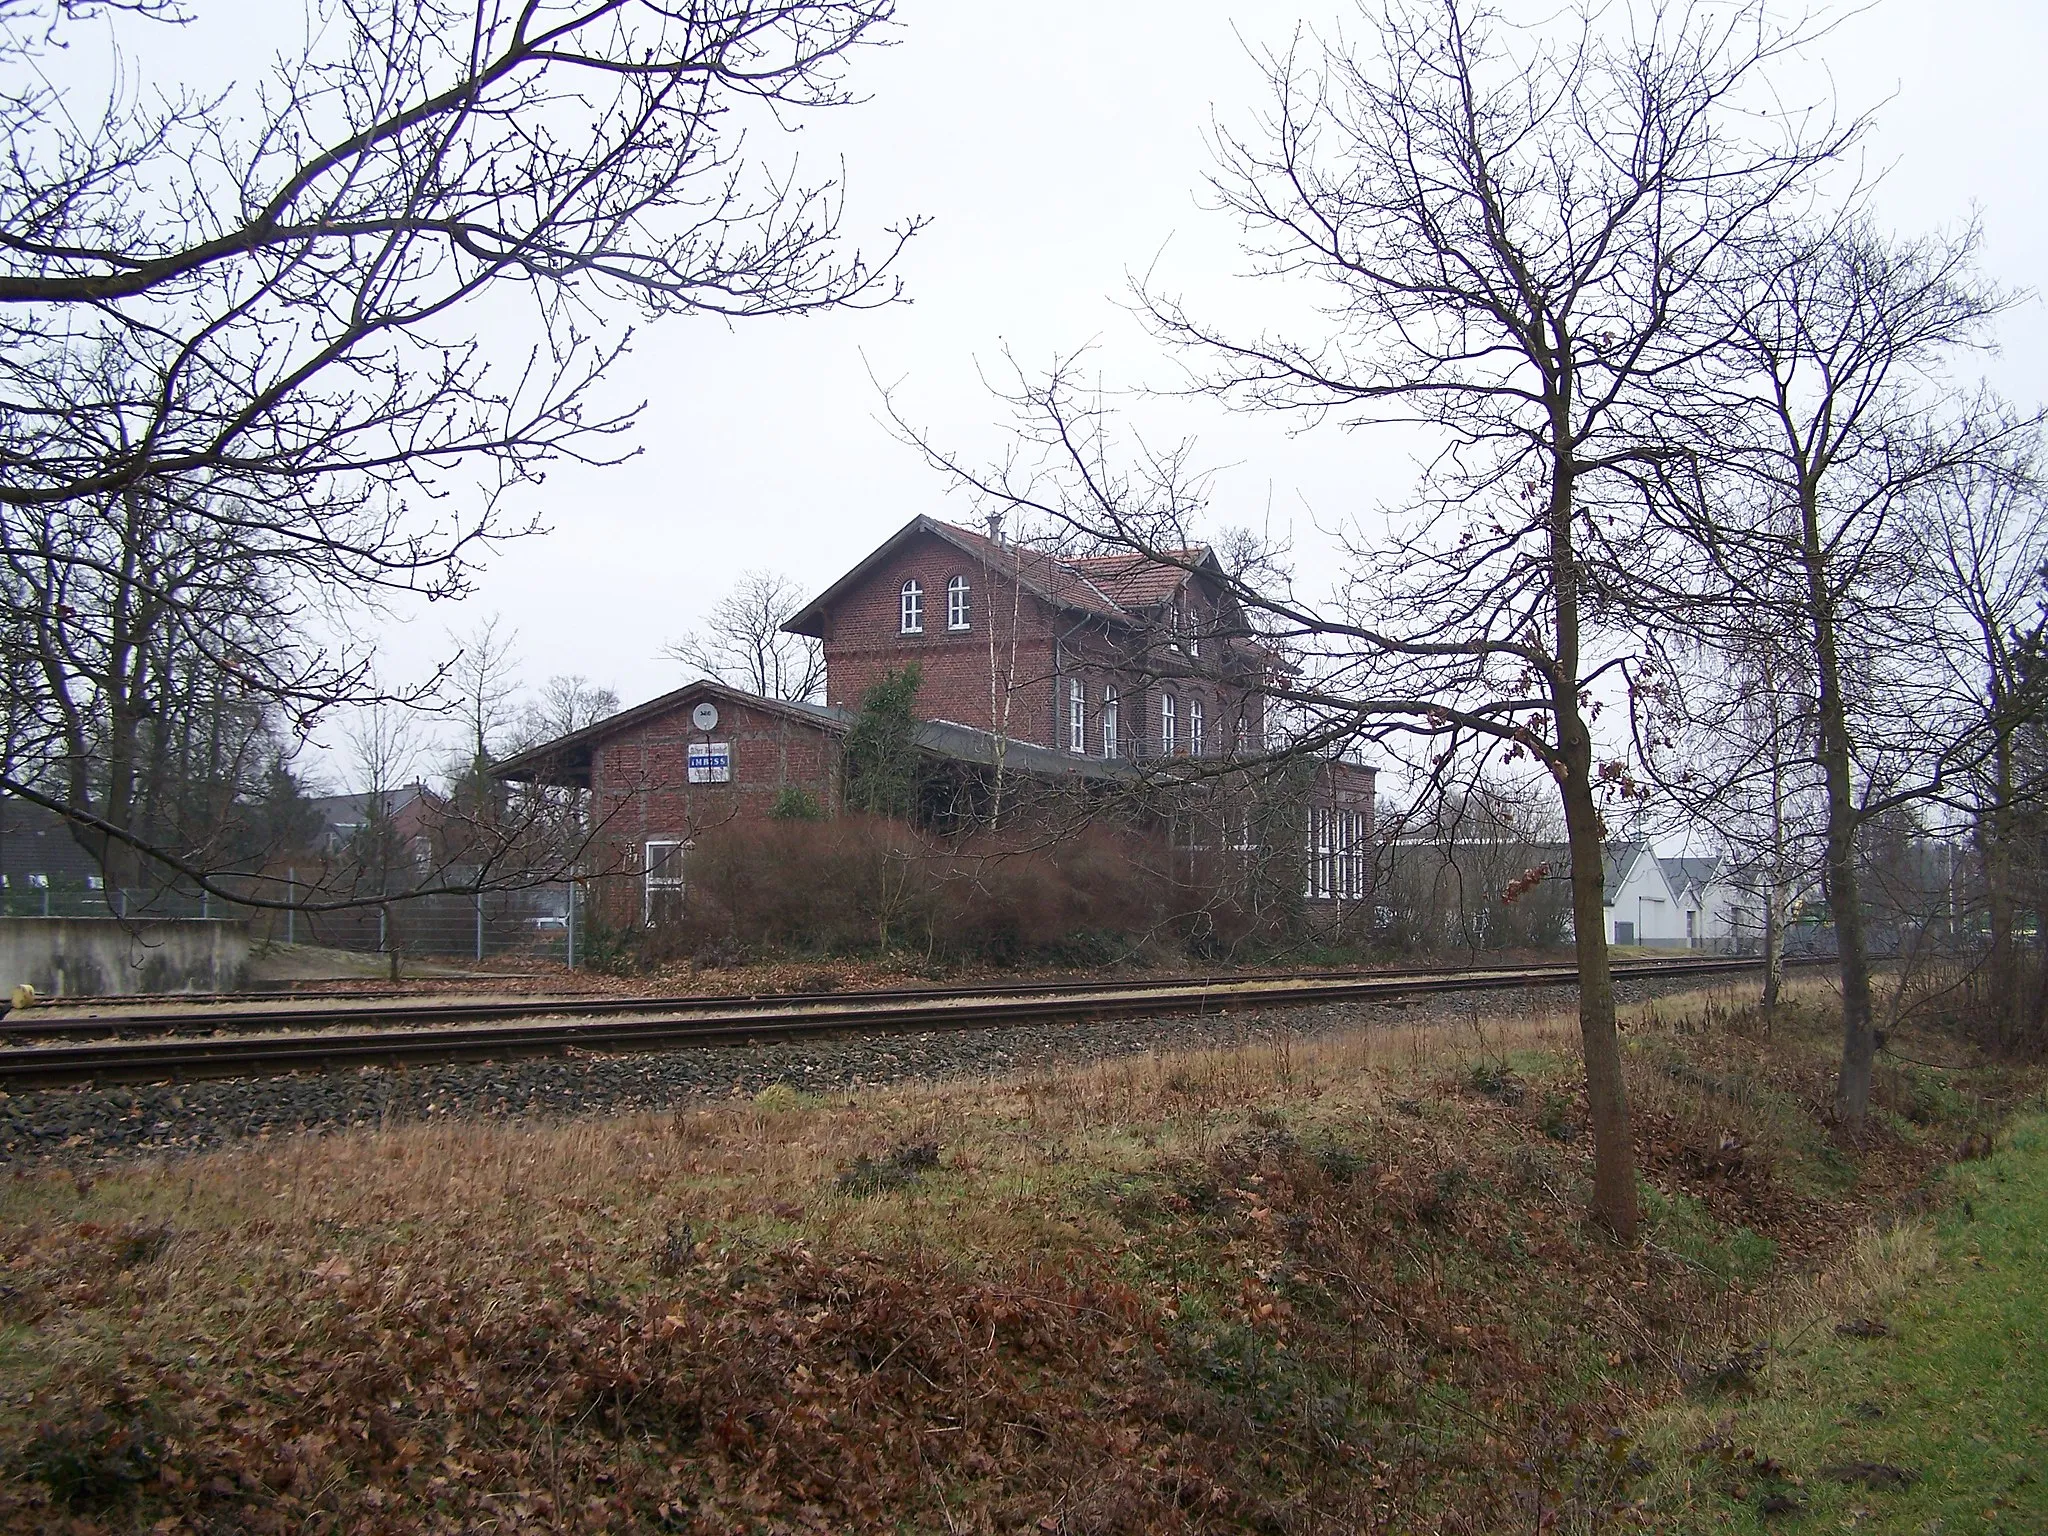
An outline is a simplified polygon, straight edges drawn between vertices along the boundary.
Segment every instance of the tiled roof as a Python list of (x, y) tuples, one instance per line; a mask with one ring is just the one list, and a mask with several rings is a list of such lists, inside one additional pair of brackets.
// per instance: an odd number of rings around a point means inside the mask
[(1080, 567), (1084, 562), (1062, 559), (1045, 552), (1016, 545), (1000, 543), (970, 529), (932, 520), (934, 529), (1031, 590), (1060, 607), (1118, 619), (1129, 618), (1124, 608)]
[(1659, 862), (1674, 894), (1678, 894), (1689, 885), (1703, 891), (1710, 885), (1720, 866), (1720, 860), (1712, 857), (1691, 856), (1660, 858)]
[[(589, 788), (593, 744), (609, 736), (687, 708), (704, 699), (720, 700), (797, 719), (838, 736), (843, 734), (857, 718), (853, 711), (801, 702), (769, 699), (710, 680), (699, 680), (560, 738), (538, 745), (490, 766), (490, 775), (505, 780), (564, 783)], [(1089, 758), (1010, 738), (1000, 741), (991, 731), (950, 721), (921, 719), (915, 726), (915, 745), (931, 755), (964, 762), (992, 764), (1000, 758), (1010, 771), (1053, 778), (1129, 778), (1135, 771), (1127, 762)]]
[(13, 886), (25, 885), (31, 875), (82, 885), (100, 876), (100, 866), (71, 833), (69, 824), (61, 817), (34, 804), (9, 797), (0, 797), (0, 873)]
[(1190, 567), (1214, 558), (1204, 546), (1167, 552), (1165, 561), (1138, 554), (1067, 557), (992, 539), (982, 533), (921, 515), (906, 524), (785, 624), (787, 632), (822, 637), (823, 611), (845, 591), (857, 584), (890, 549), (906, 538), (920, 532), (942, 539), (1059, 608), (1125, 624), (1137, 624), (1139, 612), (1168, 602), (1190, 574), (1173, 561), (1185, 561)]
[(1198, 546), (1163, 552), (1164, 560), (1133, 553), (1073, 558), (1064, 563), (1085, 576), (1124, 609), (1143, 609), (1159, 606), (1171, 600), (1189, 578), (1190, 568), (1198, 565), (1210, 555), (1206, 548)]

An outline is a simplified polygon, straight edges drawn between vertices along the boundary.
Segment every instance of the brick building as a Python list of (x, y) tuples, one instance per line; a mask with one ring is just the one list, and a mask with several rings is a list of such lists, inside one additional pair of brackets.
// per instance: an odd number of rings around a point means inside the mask
[(913, 659), (923, 668), (920, 712), (1051, 749), (1101, 758), (1219, 757), (1264, 747), (1263, 686), (1269, 681), (1270, 655), (1253, 641), (1210, 550), (1175, 550), (1162, 562), (1131, 554), (1072, 559), (1022, 547), (922, 516), (913, 519), (790, 620), (787, 630), (821, 640), (826, 658), (828, 703), (850, 709), (870, 684)]
[[(800, 792), (828, 815), (841, 807), (840, 746), (864, 691), (913, 660), (922, 668), (916, 748), (924, 764), (926, 821), (956, 820), (991, 802), (990, 783), (1011, 807), (1024, 787), (1056, 790), (1063, 805), (1117, 795), (1120, 814), (1147, 819), (1187, 846), (1246, 848), (1256, 839), (1250, 801), (1276, 780), (1236, 769), (1264, 752), (1272, 656), (1252, 638), (1211, 551), (1195, 547), (1166, 556), (1061, 557), (917, 516), (789, 620), (788, 631), (820, 640), (828, 669), (825, 704), (769, 700), (714, 682), (697, 682), (495, 765), (498, 778), (588, 790), (594, 868), (618, 873), (608, 905), (619, 918), (635, 905), (651, 919), (684, 890), (687, 847), (704, 830), (737, 819), (765, 817), (785, 793)], [(1340, 901), (1365, 895), (1374, 770), (1346, 762), (1320, 761), (1290, 771), (1300, 811), (1256, 837), (1284, 836), (1303, 861), (1302, 892), (1309, 901)]]

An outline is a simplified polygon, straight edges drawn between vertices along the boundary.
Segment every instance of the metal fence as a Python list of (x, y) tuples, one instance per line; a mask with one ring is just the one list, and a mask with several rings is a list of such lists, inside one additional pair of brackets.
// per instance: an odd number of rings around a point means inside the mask
[(424, 955), (479, 960), (505, 956), (576, 965), (588, 903), (580, 882), (551, 882), (530, 887), (477, 894), (393, 895), (387, 900), (330, 911), (279, 910), (249, 907), (201, 892), (171, 889), (114, 889), (57, 883), (12, 885), (0, 890), (0, 916), (21, 918), (214, 919), (247, 921), (258, 940), (322, 946), (363, 953)]

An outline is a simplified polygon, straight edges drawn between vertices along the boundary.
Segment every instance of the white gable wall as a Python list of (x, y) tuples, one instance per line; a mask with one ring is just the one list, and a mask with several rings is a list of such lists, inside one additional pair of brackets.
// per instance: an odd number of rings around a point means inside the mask
[(1629, 857), (1628, 865), (1612, 902), (1606, 908), (1607, 937), (1611, 943), (1629, 943), (1659, 947), (1684, 947), (1686, 943), (1684, 912), (1676, 895), (1669, 887), (1656, 857), (1640, 852)]
[(1717, 878), (1701, 893), (1706, 939), (1715, 943), (1755, 944), (1761, 941), (1763, 922), (1762, 901), (1756, 893), (1745, 891), (1725, 879)]

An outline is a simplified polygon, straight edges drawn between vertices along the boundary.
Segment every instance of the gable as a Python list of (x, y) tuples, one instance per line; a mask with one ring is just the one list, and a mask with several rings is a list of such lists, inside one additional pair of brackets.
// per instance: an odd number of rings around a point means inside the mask
[(823, 639), (833, 612), (850, 604), (877, 606), (881, 596), (870, 590), (879, 584), (887, 588), (888, 601), (893, 605), (900, 582), (889, 577), (907, 558), (931, 556), (930, 568), (935, 571), (953, 556), (960, 562), (939, 576), (936, 593), (928, 579), (925, 583), (927, 604), (944, 602), (944, 583), (953, 573), (969, 575), (970, 580), (998, 579), (1021, 588), (1057, 609), (1082, 612), (1109, 620), (1128, 621), (1130, 616), (1082, 573), (1044, 552), (998, 542), (921, 514), (907, 523), (785, 623), (785, 632)]
[(797, 724), (834, 733), (843, 732), (851, 717), (844, 712), (817, 705), (764, 698), (711, 680), (698, 680), (564, 736), (527, 749), (489, 766), (489, 776), (502, 780), (590, 788), (593, 755), (604, 744), (623, 737), (665, 727), (703, 702), (728, 710), (750, 710), (781, 717)]

